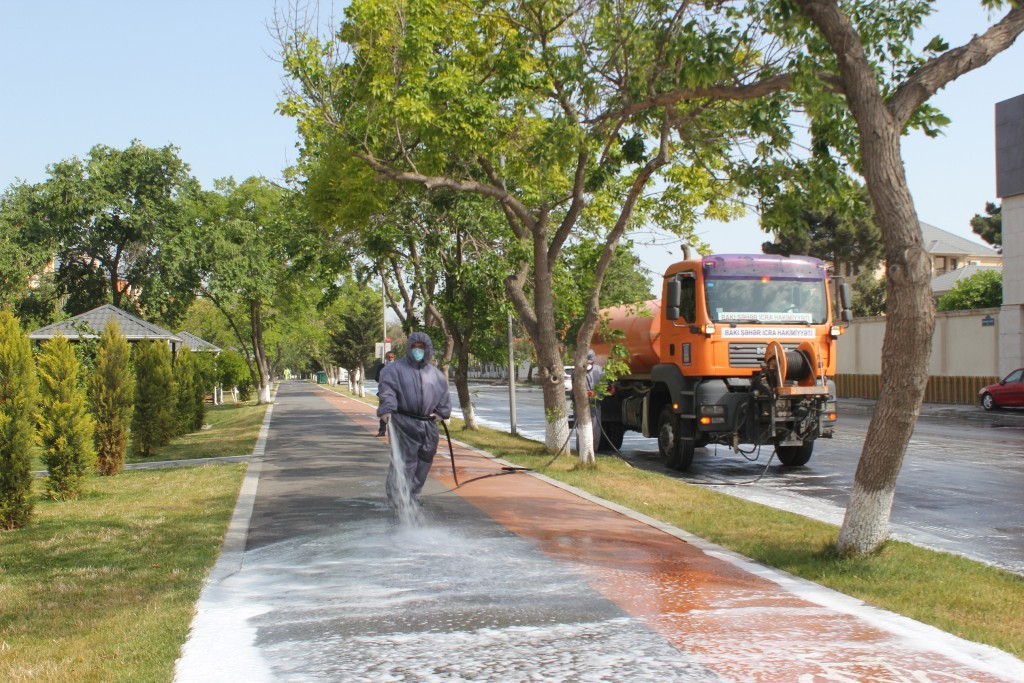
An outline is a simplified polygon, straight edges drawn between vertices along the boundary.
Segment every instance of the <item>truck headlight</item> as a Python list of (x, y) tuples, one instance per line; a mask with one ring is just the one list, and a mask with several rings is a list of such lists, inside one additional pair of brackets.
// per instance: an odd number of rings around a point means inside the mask
[(702, 404), (700, 407), (700, 412), (702, 415), (715, 416), (723, 416), (726, 412), (726, 408), (724, 405)]

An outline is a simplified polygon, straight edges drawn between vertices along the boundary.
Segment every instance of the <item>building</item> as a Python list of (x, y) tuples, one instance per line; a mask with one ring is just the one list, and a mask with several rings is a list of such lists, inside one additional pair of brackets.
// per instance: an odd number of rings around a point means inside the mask
[(920, 222), (925, 248), (931, 259), (933, 277), (940, 277), (969, 266), (1002, 267), (1002, 255), (994, 249), (953, 234), (927, 223)]

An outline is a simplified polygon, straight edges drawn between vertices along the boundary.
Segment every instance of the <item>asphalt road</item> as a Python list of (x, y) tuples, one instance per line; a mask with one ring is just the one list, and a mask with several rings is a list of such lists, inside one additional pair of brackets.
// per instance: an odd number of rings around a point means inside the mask
[[(921, 418), (907, 452), (898, 482), (891, 521), (893, 537), (921, 545), (962, 555), (1024, 574), (1024, 436), (1024, 427), (994, 426), (983, 421), (948, 418)], [(841, 411), (835, 439), (818, 441), (811, 461), (804, 468), (786, 469), (769, 462), (770, 448), (746, 457), (721, 446), (698, 449), (691, 468), (682, 474), (662, 467), (655, 441), (631, 432), (625, 438), (621, 454), (633, 464), (746, 499), (840, 525), (868, 424), (868, 415)], [(476, 415), (490, 426), (509, 428), (508, 387), (477, 383), (472, 389)], [(543, 441), (544, 423), (541, 391), (534, 387), (518, 387), (516, 393), (517, 429), (525, 436)], [(453, 406), (459, 405), (453, 388)]]

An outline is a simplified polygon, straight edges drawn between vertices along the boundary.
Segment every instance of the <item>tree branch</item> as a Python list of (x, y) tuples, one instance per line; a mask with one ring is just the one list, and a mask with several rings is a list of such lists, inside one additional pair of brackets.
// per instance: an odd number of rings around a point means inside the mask
[(1024, 30), (1024, 4), (1012, 9), (997, 23), (989, 27), (984, 33), (975, 36), (963, 46), (949, 50), (930, 60), (900, 86), (890, 100), (889, 108), (896, 120), (903, 124), (907, 122), (917, 108), (943, 87), (960, 76), (986, 64), (997, 55), (1011, 46)]

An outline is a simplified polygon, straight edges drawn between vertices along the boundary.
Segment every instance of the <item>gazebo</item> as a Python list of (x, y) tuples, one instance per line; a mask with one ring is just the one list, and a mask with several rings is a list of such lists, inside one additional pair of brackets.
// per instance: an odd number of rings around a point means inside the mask
[(219, 354), (223, 349), (213, 344), (202, 339), (197, 336), (185, 331), (181, 331), (176, 334), (188, 348), (194, 352), (206, 352), (215, 354)]
[(32, 331), (29, 335), (29, 339), (39, 341), (61, 336), (69, 340), (94, 339), (99, 337), (109, 321), (114, 320), (118, 323), (121, 333), (129, 343), (147, 339), (167, 341), (174, 353), (185, 342), (182, 337), (109, 304), (101, 306), (66, 320)]

